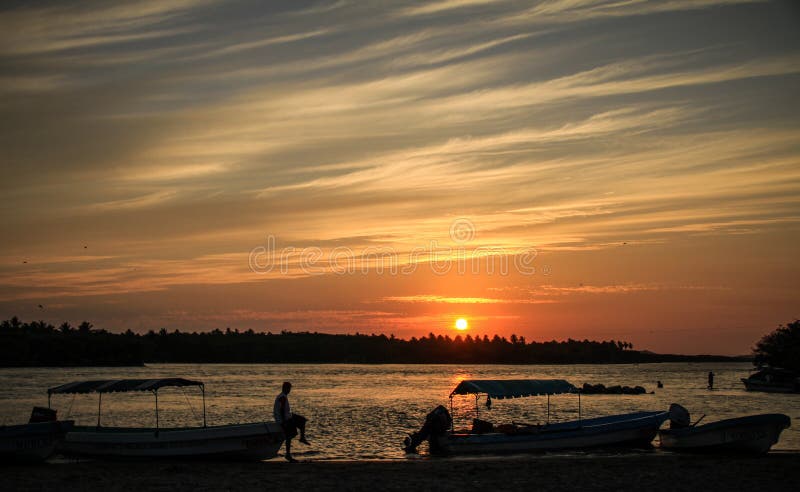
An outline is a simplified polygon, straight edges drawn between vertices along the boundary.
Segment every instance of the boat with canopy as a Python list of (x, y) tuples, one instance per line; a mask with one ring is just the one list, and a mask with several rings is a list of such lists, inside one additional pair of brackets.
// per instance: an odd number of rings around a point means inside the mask
[[(280, 425), (274, 422), (265, 422), (212, 426), (207, 425), (204, 382), (180, 378), (163, 378), (159, 379), (129, 379), (78, 381), (48, 389), (48, 408), (53, 395), (72, 394), (98, 394), (97, 422), (95, 426), (74, 426), (67, 434), (59, 449), (62, 454), (70, 456), (101, 458), (212, 458), (258, 460), (275, 457), (284, 439), (284, 434)], [(105, 427), (101, 425), (103, 394), (118, 392), (151, 392), (155, 399), (155, 428), (133, 428)], [(203, 421), (201, 427), (161, 428), (159, 420), (158, 393), (161, 388), (199, 387), (203, 401)]]
[[(441, 406), (429, 414), (423, 429), (407, 438), (405, 451), (414, 451), (419, 444), (427, 439), (433, 454), (487, 454), (577, 450), (602, 447), (649, 447), (659, 428), (669, 415), (667, 411), (646, 411), (584, 419), (581, 413), (580, 391), (566, 380), (465, 380), (460, 382), (450, 394), (450, 412)], [(545, 424), (512, 423), (496, 426), (489, 422), (479, 419), (479, 397), (486, 394), (486, 404), (490, 409), (492, 400), (538, 396), (547, 396), (547, 415)], [(475, 395), (477, 417), (473, 421), (473, 428), (468, 431), (455, 431), (452, 421), (453, 398), (459, 395)], [(578, 420), (550, 424), (550, 395), (575, 394), (578, 400)]]

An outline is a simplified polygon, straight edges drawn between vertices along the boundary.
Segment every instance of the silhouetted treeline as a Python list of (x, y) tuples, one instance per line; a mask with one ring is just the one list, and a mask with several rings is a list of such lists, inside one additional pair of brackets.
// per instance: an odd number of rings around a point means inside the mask
[(0, 366), (89, 366), (142, 365), (145, 359), (145, 354), (139, 337), (131, 333), (122, 335), (110, 333), (104, 330), (95, 329), (91, 323), (83, 322), (76, 328), (65, 322), (58, 328), (42, 321), (23, 323), (17, 317), (0, 323)]
[(302, 332), (260, 333), (227, 329), (196, 333), (162, 330), (141, 335), (129, 331), (121, 334), (95, 329), (88, 321), (74, 328), (66, 322), (57, 328), (42, 321), (23, 323), (15, 317), (0, 324), (0, 365), (12, 366), (140, 365), (149, 362), (196, 363), (489, 363), (516, 364), (543, 363), (631, 363), (681, 361), (724, 361), (737, 359), (721, 356), (694, 356), (657, 354), (632, 350), (632, 344), (622, 341), (602, 341), (576, 340), (540, 342), (527, 342), (523, 336), (499, 337), (446, 336), (430, 334), (425, 337), (406, 340), (384, 335), (338, 335)]

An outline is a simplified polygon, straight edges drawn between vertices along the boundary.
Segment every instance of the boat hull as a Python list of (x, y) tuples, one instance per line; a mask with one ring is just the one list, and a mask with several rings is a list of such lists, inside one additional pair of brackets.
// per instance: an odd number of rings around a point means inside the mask
[(739, 418), (728, 419), (696, 427), (690, 427), (679, 429), (665, 429), (660, 431), (659, 435), (661, 448), (673, 451), (719, 453), (726, 453), (763, 454), (768, 452), (773, 445), (777, 443), (781, 432), (790, 426), (790, 418), (782, 414), (765, 414)]
[(66, 430), (72, 427), (73, 421), (53, 421), (0, 427), (0, 459), (4, 462), (8, 461), (21, 462), (39, 462), (45, 460), (54, 453), (57, 447), (64, 437)]
[(178, 429), (135, 429), (113, 428), (77, 427), (67, 434), (58, 451), (67, 456), (106, 459), (150, 459), (154, 458), (195, 459), (261, 460), (275, 457), (284, 440), (284, 433), (280, 426), (274, 422)]
[(628, 447), (648, 447), (662, 424), (668, 417), (668, 412), (640, 412), (550, 425), (529, 432), (513, 434), (497, 433), (475, 434), (447, 434), (431, 438), (431, 451), (440, 454), (493, 454), (539, 452), (566, 450), (579, 450), (597, 448)]
[(747, 391), (754, 391), (776, 393), (796, 393), (800, 392), (800, 383), (796, 382), (769, 382), (753, 379), (742, 378), (741, 380), (743, 383)]

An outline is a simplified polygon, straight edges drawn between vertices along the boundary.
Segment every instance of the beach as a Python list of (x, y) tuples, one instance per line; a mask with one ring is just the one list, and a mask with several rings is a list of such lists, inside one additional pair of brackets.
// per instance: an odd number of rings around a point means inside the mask
[(643, 454), (605, 455), (558, 455), (513, 456), (502, 458), (429, 459), (425, 458), (391, 461), (307, 461), (291, 464), (280, 459), (254, 463), (200, 462), (61, 462), (38, 465), (8, 465), (0, 468), (4, 491), (45, 491), (49, 490), (84, 491), (162, 491), (261, 490), (279, 488), (289, 491), (308, 490), (394, 490), (406, 492), (414, 490), (543, 490), (562, 491), (589, 490), (623, 490), (676, 491), (715, 490), (780, 491), (792, 489), (800, 478), (800, 452), (779, 452), (760, 457), (677, 455), (655, 452)]

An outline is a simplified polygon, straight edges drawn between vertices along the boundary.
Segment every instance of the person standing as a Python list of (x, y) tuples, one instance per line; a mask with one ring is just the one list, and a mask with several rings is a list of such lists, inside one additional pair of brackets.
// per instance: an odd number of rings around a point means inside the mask
[(309, 445), (305, 435), (305, 426), (307, 419), (301, 415), (292, 413), (290, 404), (288, 400), (288, 395), (291, 391), (292, 386), (290, 382), (284, 382), (282, 386), (282, 390), (275, 400), (273, 412), (275, 421), (283, 428), (285, 434), (286, 450), (285, 458), (290, 462), (296, 462), (291, 453), (291, 439), (298, 435), (298, 429), (300, 433), (299, 442)]
[(714, 382), (714, 375), (713, 371), (709, 371), (708, 376), (708, 388), (709, 390), (713, 390)]

